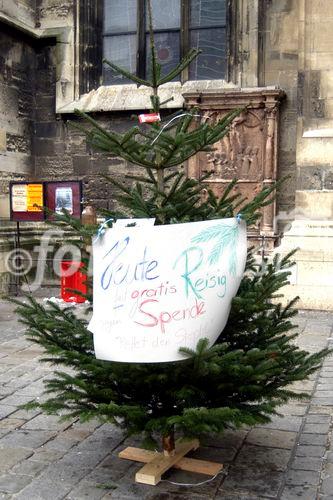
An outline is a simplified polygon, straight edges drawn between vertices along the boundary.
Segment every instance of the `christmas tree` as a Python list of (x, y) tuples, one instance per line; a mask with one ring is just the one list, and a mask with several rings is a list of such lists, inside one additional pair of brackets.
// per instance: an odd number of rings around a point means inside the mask
[[(46, 382), (46, 397), (44, 402), (34, 402), (28, 407), (38, 407), (49, 413), (59, 413), (83, 419), (97, 418), (121, 426), (129, 433), (142, 433), (149, 439), (160, 433), (165, 448), (172, 449), (174, 431), (190, 436), (223, 432), (224, 428), (268, 422), (279, 406), (290, 399), (305, 396), (292, 391), (292, 382), (305, 379), (318, 368), (327, 351), (310, 354), (299, 349), (294, 343), (297, 333), (291, 319), (297, 314), (294, 308), (296, 299), (284, 307), (278, 302), (279, 290), (287, 284), (292, 255), (258, 263), (252, 249), (248, 253), (246, 270), (236, 297), (233, 301), (228, 323), (213, 346), (204, 338), (200, 339), (195, 350), (183, 349), (184, 361), (161, 363), (119, 363), (96, 359), (91, 332), (87, 328), (88, 320), (77, 317), (72, 307), (62, 308), (53, 303), (42, 305), (29, 295), (26, 303), (19, 303), (18, 310), (21, 320), (27, 327), (27, 337), (45, 348), (43, 360), (66, 368), (54, 371), (54, 376)], [(104, 128), (86, 113), (77, 112), (83, 120), (76, 125), (85, 133), (90, 144), (97, 150), (112, 153), (142, 168), (142, 175), (127, 175), (129, 182), (123, 184), (109, 178), (115, 187), (118, 209), (113, 211), (100, 211), (107, 220), (126, 217), (155, 218), (157, 224), (169, 224), (235, 217), (241, 209), (242, 219), (250, 226), (260, 219), (260, 208), (272, 202), (276, 187), (264, 190), (248, 202), (232, 191), (237, 181), (231, 182), (219, 199), (210, 189), (203, 195), (205, 177), (199, 180), (187, 178), (183, 170), (184, 162), (197, 152), (208, 150), (227, 133), (232, 120), (245, 110), (234, 110), (216, 124), (202, 123), (198, 119), (199, 109), (192, 109), (169, 115), (159, 121), (131, 128), (123, 134)], [(148, 1), (150, 17), (151, 79), (142, 79), (107, 61), (111, 68), (136, 83), (152, 89), (150, 113), (163, 114), (163, 104), (159, 98), (159, 86), (177, 77), (199, 53), (193, 49), (178, 66), (167, 75), (162, 75), (155, 51), (150, 6)], [(58, 222), (68, 224), (79, 236), (72, 241), (83, 250), (83, 261), (87, 264), (89, 256), (86, 251), (87, 242), (98, 230), (97, 226), (84, 224), (65, 213), (57, 216)]]

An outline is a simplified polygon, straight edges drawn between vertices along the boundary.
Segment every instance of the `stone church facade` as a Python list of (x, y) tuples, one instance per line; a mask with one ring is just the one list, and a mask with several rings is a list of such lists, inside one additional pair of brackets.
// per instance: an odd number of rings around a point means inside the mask
[[(217, 192), (222, 192), (226, 183), (236, 176), (239, 181), (236, 189), (249, 198), (265, 186), (271, 185), (275, 180), (288, 175), (275, 203), (264, 209), (261, 224), (250, 233), (254, 241), (263, 244), (267, 252), (284, 252), (299, 246), (290, 286), (285, 290), (287, 298), (300, 294), (302, 307), (333, 310), (333, 13), (330, 0), (225, 0), (220, 2), (204, 0), (205, 8), (219, 4), (225, 13), (225, 23), (211, 27), (209, 31), (220, 30), (214, 41), (214, 73), (205, 72), (204, 66), (181, 77), (180, 81), (166, 84), (162, 90), (161, 100), (174, 98), (165, 105), (165, 117), (169, 111), (193, 105), (201, 108), (203, 120), (215, 120), (234, 107), (246, 105), (249, 109), (235, 121), (228, 136), (211, 153), (199, 154), (185, 166), (189, 175), (197, 176), (211, 171), (210, 186)], [(102, 123), (121, 131), (133, 124), (133, 116), (149, 107), (149, 91), (116, 80), (102, 68), (102, 57), (123, 38), (133, 36), (129, 28), (116, 39), (109, 10), (117, 3), (110, 0), (1, 0), (0, 7), (0, 275), (5, 272), (3, 258), (8, 248), (6, 222), (9, 216), (8, 187), (10, 180), (82, 180), (84, 201), (97, 207), (113, 208), (113, 191), (98, 174), (106, 173), (121, 179), (129, 168), (122, 160), (91, 151), (82, 135), (69, 124), (76, 119), (74, 108), (89, 112)], [(169, 33), (179, 32), (181, 51), (191, 43), (193, 32), (200, 32), (202, 25), (192, 25), (186, 16), (189, 0), (171, 1), (181, 9), (180, 25)], [(143, 34), (138, 38), (140, 56), (130, 55), (139, 70), (145, 66), (143, 21), (138, 14), (137, 22)], [(161, 53), (171, 57), (179, 49), (170, 42), (167, 54), (164, 46)], [(135, 2), (139, 13), (144, 1), (119, 3), (130, 10)]]

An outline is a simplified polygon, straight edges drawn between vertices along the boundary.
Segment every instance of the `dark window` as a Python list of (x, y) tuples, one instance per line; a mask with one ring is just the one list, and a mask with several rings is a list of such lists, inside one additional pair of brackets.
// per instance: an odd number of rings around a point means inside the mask
[[(227, 0), (151, 0), (152, 5), (155, 42), (158, 60), (162, 67), (162, 75), (170, 71), (191, 48), (200, 48), (202, 53), (181, 76), (182, 80), (220, 79), (226, 77), (227, 67)], [(149, 50), (149, 34), (146, 4), (146, 0), (104, 0), (104, 16), (103, 47), (104, 57), (132, 72), (142, 77), (149, 76), (150, 57)], [(103, 70), (104, 84), (120, 84), (127, 83), (126, 79), (105, 66)]]

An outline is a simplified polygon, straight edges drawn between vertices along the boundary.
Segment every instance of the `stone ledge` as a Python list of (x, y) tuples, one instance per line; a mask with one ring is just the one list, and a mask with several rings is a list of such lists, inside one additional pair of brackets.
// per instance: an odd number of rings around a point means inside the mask
[[(79, 99), (57, 108), (57, 113), (71, 113), (76, 109), (89, 112), (118, 111), (149, 109), (151, 108), (150, 96), (152, 92), (151, 88), (147, 87), (138, 87), (134, 84), (121, 85), (101, 86), (97, 89), (95, 89), (86, 94), (82, 95)], [(159, 95), (162, 102), (172, 97), (174, 99), (166, 103), (162, 108), (169, 109), (179, 108), (183, 107), (184, 101), (183, 94), (187, 92), (199, 92), (209, 90), (222, 92), (238, 89), (235, 85), (224, 80), (202, 80), (200, 81), (188, 81), (182, 85), (180, 82), (170, 82), (165, 84), (160, 87)]]

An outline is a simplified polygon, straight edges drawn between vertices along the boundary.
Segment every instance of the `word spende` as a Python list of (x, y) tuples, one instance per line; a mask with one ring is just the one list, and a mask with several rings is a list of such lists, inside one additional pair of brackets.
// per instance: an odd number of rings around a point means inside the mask
[(165, 325), (174, 321), (181, 321), (195, 319), (205, 314), (205, 302), (201, 301), (200, 302), (196, 299), (194, 304), (191, 306), (171, 311), (163, 311), (155, 312), (156, 304), (159, 308), (160, 302), (156, 299), (147, 299), (142, 301), (138, 308), (137, 314), (141, 314), (143, 316), (140, 321), (134, 320), (135, 323), (144, 327), (151, 327), (159, 326), (161, 333), (165, 333), (166, 330)]

